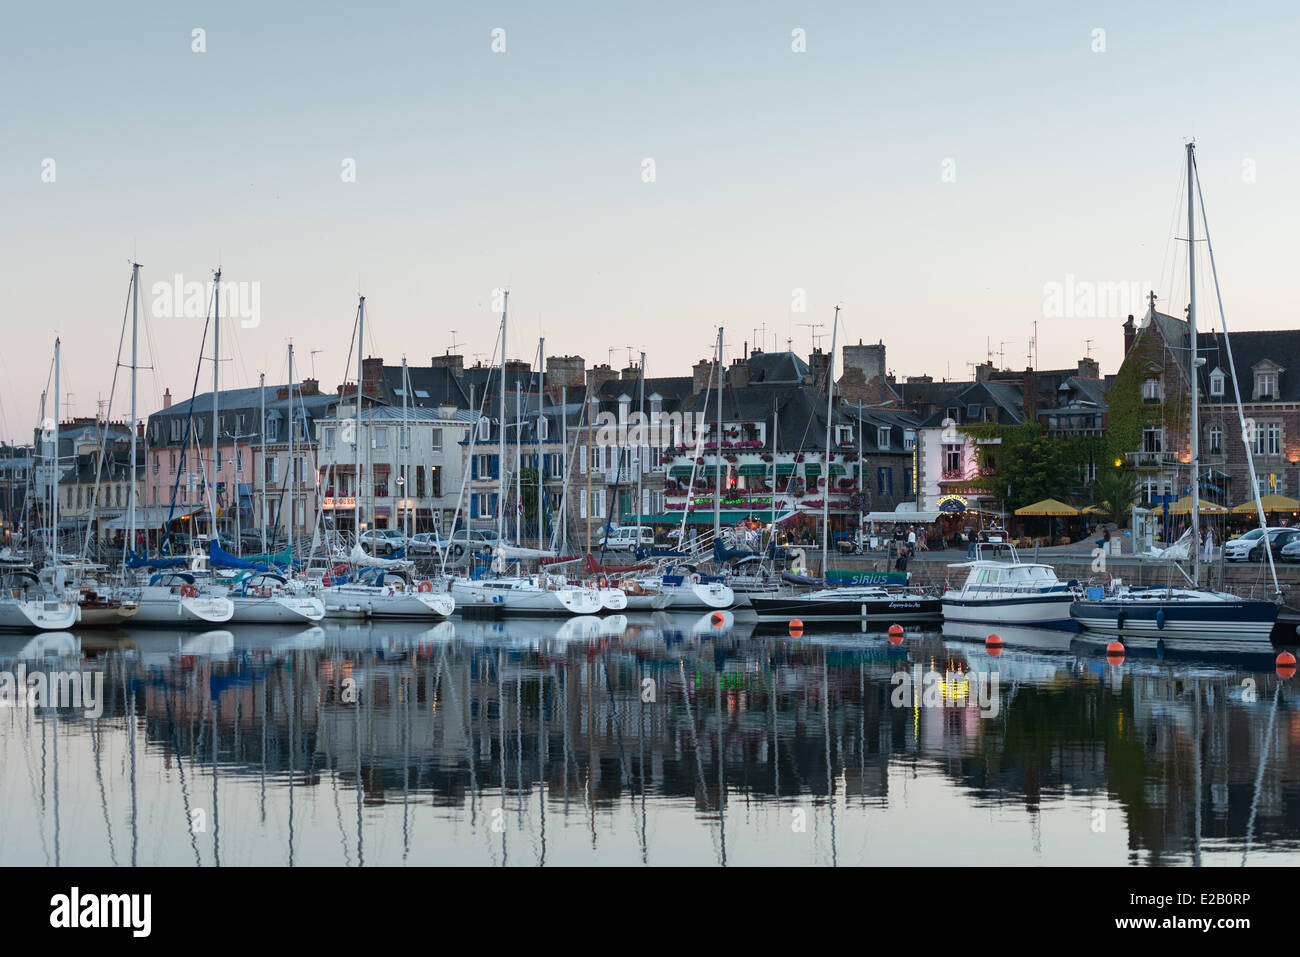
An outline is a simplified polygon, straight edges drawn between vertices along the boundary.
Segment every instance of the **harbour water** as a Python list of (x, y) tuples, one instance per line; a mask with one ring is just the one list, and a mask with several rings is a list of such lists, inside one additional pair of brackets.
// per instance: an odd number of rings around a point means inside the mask
[(1114, 666), (1099, 648), (1058, 636), (1011, 644), (994, 656), (978, 641), (911, 630), (896, 646), (883, 635), (761, 635), (745, 622), (663, 614), (566, 621), (444, 622), (435, 627), (331, 623), (319, 628), (175, 632), (162, 630), (0, 637), (0, 670), (9, 675), (102, 674), (102, 700), (58, 707), (8, 699), (0, 712), (1, 859), (8, 864), (237, 866), (242, 865), (894, 865), (898, 864), (1293, 865), (1300, 863), (1300, 773), (1292, 756), (1300, 742), (1295, 681), (1278, 678), (1269, 656), (1226, 661), (1131, 656)]

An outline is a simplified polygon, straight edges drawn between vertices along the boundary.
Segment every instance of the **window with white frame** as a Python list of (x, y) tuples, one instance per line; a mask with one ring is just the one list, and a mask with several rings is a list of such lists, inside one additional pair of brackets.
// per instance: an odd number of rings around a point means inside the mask
[(328, 427), (323, 430), (323, 440), (322, 444), (324, 449), (329, 450), (333, 450), (335, 446), (336, 428)]
[(887, 427), (878, 427), (877, 432), (877, 447), (881, 449), (888, 449), (890, 442), (890, 429)]
[(479, 418), (479, 430), (478, 441), (483, 442), (490, 440), (490, 420), (486, 415)]
[(944, 473), (950, 473), (959, 472), (961, 468), (961, 461), (962, 447), (959, 445), (947, 445), (943, 447), (944, 463)]
[(1209, 431), (1209, 454), (1219, 455), (1223, 453), (1223, 431), (1219, 426), (1214, 426)]
[(1282, 431), (1280, 423), (1275, 422), (1264, 424), (1257, 424), (1254, 435), (1254, 454), (1264, 456), (1277, 456), (1281, 454), (1281, 439)]
[(1143, 431), (1143, 447), (1142, 451), (1146, 453), (1163, 453), (1163, 428), (1159, 427), (1145, 427)]
[(911, 451), (915, 448), (916, 442), (916, 431), (909, 429), (904, 431), (903, 448), (907, 451)]
[(441, 452), (443, 447), (442, 445), (443, 437), (441, 428), (436, 427), (431, 430), (431, 450), (434, 452)]
[(1210, 378), (1210, 396), (1221, 397), (1225, 394), (1225, 376), (1221, 369), (1215, 369)]
[(379, 428), (373, 430), (373, 449), (386, 450), (388, 447), (388, 428)]
[(1255, 399), (1271, 399), (1277, 396), (1277, 377), (1275, 372), (1268, 371), (1266, 372), (1257, 372), (1255, 376)]
[(1142, 388), (1142, 397), (1144, 401), (1153, 402), (1157, 402), (1161, 400), (1162, 396), (1162, 388), (1160, 380), (1154, 377), (1151, 377), (1144, 380)]

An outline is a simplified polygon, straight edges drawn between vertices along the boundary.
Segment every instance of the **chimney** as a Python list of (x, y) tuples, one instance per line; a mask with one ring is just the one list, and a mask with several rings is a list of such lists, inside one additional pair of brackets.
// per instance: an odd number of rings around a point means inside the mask
[(1124, 353), (1126, 357), (1132, 348), (1136, 335), (1136, 329), (1134, 321), (1134, 317), (1131, 313), (1123, 325), (1124, 335)]
[(379, 397), (381, 395), (380, 388), (383, 372), (383, 357), (365, 357), (362, 362), (362, 392), (363, 396)]
[(545, 359), (546, 383), (548, 389), (573, 388), (582, 388), (585, 378), (585, 359), (580, 356), (550, 356)]
[(590, 397), (598, 395), (606, 382), (617, 380), (618, 376), (608, 364), (601, 364), (592, 367), (587, 376), (587, 383)]
[(168, 387), (164, 392), (163, 401), (163, 410), (169, 409), (172, 405), (172, 396)]
[(621, 372), (621, 379), (624, 381), (634, 381), (638, 378), (640, 371), (638, 367), (634, 364), (624, 368)]
[(298, 390), (299, 395), (306, 396), (318, 395), (320, 393), (318, 380), (313, 378), (305, 378), (299, 383)]
[(856, 345), (843, 346), (843, 369), (839, 387), (841, 395), (848, 401), (859, 403), (878, 404), (887, 400), (885, 357), (885, 348), (882, 342), (864, 345), (861, 341)]
[(1036, 374), (1032, 367), (1027, 367), (1024, 372), (1022, 380), (1022, 393), (1023, 421), (1027, 423), (1036, 422), (1037, 402), (1037, 389)]
[(708, 390), (712, 385), (714, 374), (714, 362), (710, 359), (702, 359), (693, 366), (693, 378), (692, 393), (697, 395)]
[(994, 364), (990, 361), (986, 361), (975, 366), (975, 376), (976, 382), (983, 382), (991, 379), (995, 370)]
[(464, 372), (464, 359), (463, 355), (449, 353), (441, 356), (435, 356), (431, 358), (430, 368), (441, 368), (449, 370), (451, 375), (458, 378), (462, 376)]
[(1083, 358), (1078, 361), (1078, 370), (1077, 374), (1079, 378), (1090, 379), (1101, 379), (1099, 364), (1095, 359), (1089, 358)]
[(734, 358), (731, 367), (727, 370), (726, 381), (727, 386), (734, 389), (743, 389), (748, 386), (750, 377), (750, 370), (745, 358)]
[(817, 347), (809, 357), (809, 365), (811, 384), (820, 392), (827, 393), (830, 388), (832, 356)]

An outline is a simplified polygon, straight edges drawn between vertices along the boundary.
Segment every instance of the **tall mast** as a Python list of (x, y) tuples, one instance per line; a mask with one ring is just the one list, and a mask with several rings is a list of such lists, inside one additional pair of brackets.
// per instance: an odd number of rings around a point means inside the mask
[(522, 429), (521, 406), (521, 393), (520, 380), (516, 378), (516, 458), (515, 481), (516, 496), (515, 521), (515, 546), (522, 546)]
[(838, 324), (838, 314), (840, 308), (837, 304), (834, 315), (832, 340), (827, 371), (828, 379), (828, 394), (826, 440), (826, 449), (823, 462), (825, 489), (823, 496), (823, 517), (822, 578), (826, 579), (828, 573), (829, 511), (829, 500), (831, 487), (830, 463), (834, 394), (834, 380), (833, 376)]
[(505, 489), (504, 482), (506, 459), (506, 386), (505, 382), (508, 303), (508, 290), (504, 291), (501, 331), (501, 368), (499, 388), (500, 395), (499, 410), (500, 421), (499, 434), (498, 476), (498, 515), (497, 540), (500, 545), (505, 543), (504, 513), (505, 509)]
[(640, 354), (640, 363), (638, 409), (642, 418), (640, 418), (643, 442), (638, 442), (637, 473), (637, 484), (635, 510), (637, 517), (636, 549), (640, 547), (640, 529), (643, 523), (643, 477), (646, 465), (645, 458), (649, 452), (649, 439), (645, 432), (649, 431), (646, 424), (645, 407), (645, 354), (643, 350)]
[(722, 362), (723, 328), (719, 327), (716, 349), (717, 387), (717, 395), (718, 405), (716, 417), (717, 428), (715, 438), (714, 541), (718, 542), (720, 531), (721, 471), (723, 458), (722, 453), (722, 395), (723, 375)]
[(543, 468), (542, 421), (544, 413), (545, 359), (544, 338), (540, 338), (538, 351), (539, 366), (538, 417), (534, 435), (537, 488), (538, 544), (539, 550), (544, 550), (546, 546), (544, 540), (544, 497)]
[(213, 367), (212, 420), (212, 466), (210, 492), (213, 509), (211, 523), (212, 535), (214, 539), (218, 537), (217, 516), (215, 503), (218, 478), (219, 458), (219, 419), (218, 415), (220, 340), (220, 291), (221, 269), (219, 265), (214, 275), (214, 344)]
[(359, 545), (361, 532), (360, 524), (361, 482), (361, 459), (360, 430), (362, 403), (362, 380), (363, 370), (362, 353), (364, 338), (364, 310), (365, 296), (359, 296), (357, 356), (356, 415), (353, 432), (354, 446), (354, 475), (355, 479), (354, 500), (354, 540)]
[(289, 404), (288, 427), (288, 470), (289, 504), (288, 529), (289, 564), (290, 577), (292, 575), (294, 536), (294, 528), (296, 516), (296, 504), (297, 480), (294, 453), (294, 431), (295, 425), (294, 392), (293, 345), (290, 341), (288, 348), (288, 392)]
[(1194, 143), (1188, 143), (1186, 147), (1187, 158), (1189, 303), (1188, 308), (1188, 318), (1190, 349), (1191, 431), (1191, 476), (1192, 517), (1190, 550), (1193, 558), (1193, 586), (1198, 588), (1200, 563), (1199, 535), (1199, 422), (1198, 351), (1195, 300), (1195, 244), (1194, 221)]
[(132, 263), (132, 336), (130, 424), (130, 461), (131, 475), (128, 506), (128, 536), (126, 545), (128, 552), (134, 547), (136, 528), (136, 474), (137, 470), (136, 455), (137, 429), (136, 424), (137, 380), (137, 343), (139, 263)]
[(52, 499), (50, 539), (52, 546), (54, 581), (55, 587), (58, 588), (58, 524), (59, 482), (61, 474), (59, 447), (60, 385), (60, 339), (56, 338), (54, 354), (54, 387), (53, 410), (54, 434), (53, 444), (54, 458), (54, 475), (52, 483), (53, 494)]
[(561, 422), (562, 436), (561, 459), (560, 531), (560, 540), (559, 553), (564, 554), (567, 550), (567, 491), (569, 475), (567, 453), (568, 449), (567, 440), (567, 385), (561, 385)]
[(265, 373), (260, 373), (259, 378), (259, 393), (260, 413), (259, 417), (261, 445), (261, 485), (260, 508), (261, 543), (262, 554), (267, 554), (266, 522), (266, 439), (267, 425), (265, 409)]
[(402, 453), (402, 479), (399, 495), (399, 503), (403, 510), (403, 533), (409, 538), (411, 531), (410, 525), (409, 490), (409, 455), (410, 447), (409, 428), (407, 414), (409, 385), (406, 358), (403, 354), (402, 361), (402, 429), (398, 444), (405, 443)]

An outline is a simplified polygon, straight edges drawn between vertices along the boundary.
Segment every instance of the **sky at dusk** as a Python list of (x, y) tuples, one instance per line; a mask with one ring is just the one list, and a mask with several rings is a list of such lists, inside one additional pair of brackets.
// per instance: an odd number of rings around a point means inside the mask
[[(1121, 361), (1121, 322), (1153, 284), (1165, 310), (1179, 315), (1185, 302), (1183, 144), (1194, 137), (1230, 328), (1296, 328), (1288, 293), (1299, 199), (1295, 4), (1115, 3), (484, 3), (233, 3), (11, 4), (0, 39), (0, 266), (6, 319), (0, 359), (0, 438), (30, 442), (57, 335), (62, 337), (64, 413), (91, 415), (110, 390), (133, 257), (142, 264), (140, 416), (158, 408), (164, 388), (188, 398), (194, 383), (203, 316), (186, 315), (156, 284), (207, 282), (215, 266), (257, 317), (223, 323), (223, 383), (232, 387), (284, 381), (290, 340), (302, 371), (332, 390), (344, 377), (358, 291), (368, 297), (367, 353), (423, 365), (455, 343), (469, 362), (491, 355), (496, 335), (493, 289), (510, 288), (510, 357), (531, 360), (543, 335), (547, 351), (620, 366), (644, 350), (650, 375), (687, 375), (725, 325), (728, 361), (748, 342), (806, 353), (841, 304), (840, 343), (883, 340), (895, 372), (965, 379), (990, 348), (1009, 367), (1024, 368), (1037, 321), (1039, 367), (1071, 367), (1088, 349), (1108, 373)], [(112, 415), (127, 411), (124, 369)], [(1065, 309), (1050, 307), (1051, 289), (1067, 292)]]

